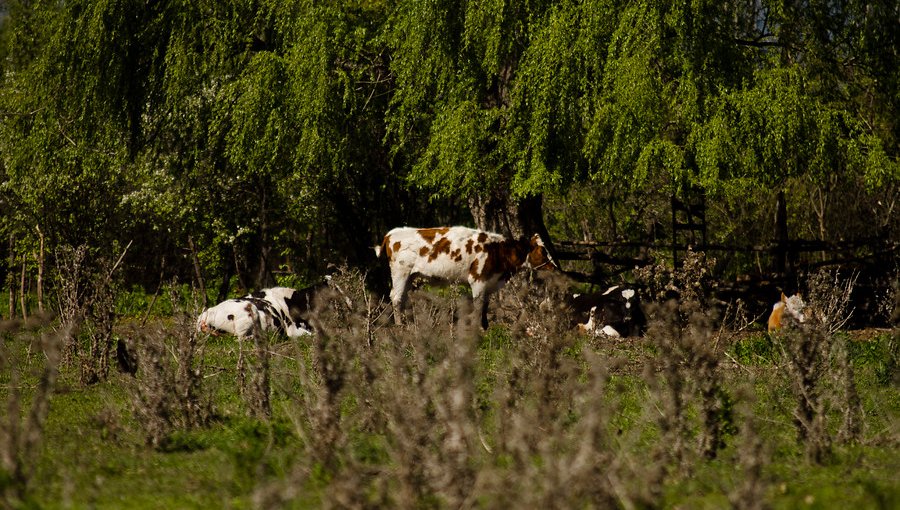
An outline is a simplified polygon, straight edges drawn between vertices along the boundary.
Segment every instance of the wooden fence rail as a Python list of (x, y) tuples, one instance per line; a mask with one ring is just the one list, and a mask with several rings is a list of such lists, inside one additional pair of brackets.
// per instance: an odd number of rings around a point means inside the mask
[[(607, 269), (602, 271), (607, 276), (624, 272), (637, 267), (641, 267), (657, 262), (653, 257), (646, 255), (635, 257), (622, 254), (615, 254), (615, 250), (630, 251), (637, 250), (643, 253), (652, 250), (673, 254), (673, 261), (676, 253), (683, 253), (688, 249), (698, 252), (715, 252), (768, 254), (774, 258), (785, 253), (793, 268), (800, 267), (807, 269), (852, 263), (869, 264), (891, 259), (900, 260), (900, 242), (881, 239), (870, 238), (849, 241), (835, 242), (812, 240), (793, 240), (781, 244), (776, 242), (758, 245), (686, 244), (620, 241), (577, 241), (567, 240), (555, 242), (556, 256), (559, 260), (579, 261), (591, 261), (595, 267), (602, 265), (618, 267), (620, 269)], [(823, 252), (822, 260), (795, 264), (797, 256), (801, 253)], [(582, 280), (592, 280), (592, 275), (580, 275)], [(888, 271), (894, 268), (883, 268)]]

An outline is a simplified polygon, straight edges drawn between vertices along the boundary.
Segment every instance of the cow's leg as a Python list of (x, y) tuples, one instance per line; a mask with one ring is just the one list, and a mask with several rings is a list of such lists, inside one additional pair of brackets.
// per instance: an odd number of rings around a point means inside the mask
[(486, 330), (488, 326), (487, 314), (490, 295), (485, 285), (480, 282), (473, 282), (471, 284), (473, 300), (473, 313), (479, 314), (475, 317), (479, 317), (482, 329)]
[(395, 324), (400, 325), (402, 324), (402, 313), (405, 303), (408, 283), (410, 278), (410, 274), (401, 274), (393, 275), (392, 273), (392, 289), (390, 293), (390, 296), (393, 307), (393, 312)]
[(483, 294), (481, 298), (480, 308), (481, 314), (481, 326), (483, 330), (487, 330), (488, 326), (488, 318), (487, 318), (489, 298), (490, 296), (487, 294)]

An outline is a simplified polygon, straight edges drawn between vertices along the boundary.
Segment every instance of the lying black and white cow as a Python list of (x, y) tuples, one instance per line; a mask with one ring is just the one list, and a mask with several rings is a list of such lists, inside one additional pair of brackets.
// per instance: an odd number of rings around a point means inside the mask
[(571, 299), (570, 305), (579, 330), (591, 334), (599, 336), (620, 337), (640, 336), (646, 327), (647, 321), (636, 293), (635, 289), (613, 286), (602, 293), (580, 294), (575, 294)]
[(314, 295), (320, 286), (314, 286), (299, 291), (291, 288), (277, 287), (261, 290), (240, 298), (230, 299), (203, 311), (198, 318), (196, 327), (199, 331), (214, 334), (231, 334), (241, 337), (251, 336), (257, 327), (262, 332), (276, 332), (292, 338), (313, 334), (313, 329), (305, 318), (311, 308)]

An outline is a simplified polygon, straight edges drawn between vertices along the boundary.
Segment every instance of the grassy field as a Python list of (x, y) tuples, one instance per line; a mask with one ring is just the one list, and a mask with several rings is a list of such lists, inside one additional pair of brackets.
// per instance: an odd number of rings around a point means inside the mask
[[(514, 282), (501, 298), (492, 328), (482, 334), (457, 317), (467, 317), (466, 301), (454, 293), (416, 293), (406, 326), (388, 325), (382, 305), (356, 294), (352, 310), (325, 296), (316, 316), (320, 335), (296, 341), (265, 337), (256, 341), (194, 335), (189, 314), (154, 319), (142, 329), (126, 318), (117, 323), (115, 338), (132, 346), (140, 361), (136, 377), (112, 369), (104, 382), (82, 384), (83, 349), (73, 351), (55, 320), (30, 328), (6, 325), (0, 395), (5, 400), (0, 481), (6, 507), (45, 508), (388, 507), (457, 508), (645, 508), (900, 508), (900, 380), (897, 332), (887, 330), (829, 334), (805, 326), (771, 338), (757, 328), (734, 332), (708, 320), (702, 308), (672, 305), (656, 309), (645, 337), (624, 339), (589, 338), (572, 333), (560, 309), (546, 309), (546, 294)], [(41, 382), (53, 342), (62, 343), (62, 360), (48, 397)], [(83, 347), (90, 333), (83, 329), (69, 339)], [(42, 401), (49, 404), (45, 417), (30, 414)]]

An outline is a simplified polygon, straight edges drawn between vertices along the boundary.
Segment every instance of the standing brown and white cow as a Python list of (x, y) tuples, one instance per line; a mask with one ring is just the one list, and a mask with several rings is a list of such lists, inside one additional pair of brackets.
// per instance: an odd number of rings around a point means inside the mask
[(519, 268), (546, 269), (557, 268), (538, 235), (516, 240), (507, 238), (499, 234), (459, 226), (435, 228), (419, 228), (405, 227), (395, 228), (386, 234), (380, 246), (375, 247), (378, 257), (386, 257), (389, 262), (392, 282), (391, 299), (394, 310), (395, 322), (399, 323), (411, 277), (418, 275), (459, 283), (467, 282), (470, 286), (476, 311), (480, 311), (482, 328), (487, 328), (487, 311), (490, 295), (504, 285)]

